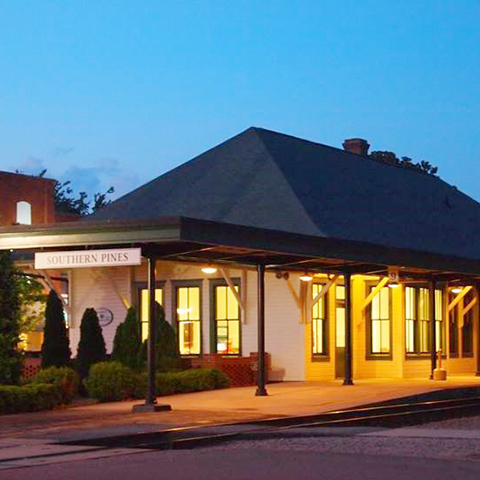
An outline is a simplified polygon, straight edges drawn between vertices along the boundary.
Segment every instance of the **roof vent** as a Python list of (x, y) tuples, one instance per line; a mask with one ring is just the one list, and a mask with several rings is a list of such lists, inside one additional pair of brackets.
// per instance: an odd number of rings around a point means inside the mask
[(343, 147), (345, 151), (356, 154), (365, 156), (368, 155), (368, 150), (370, 146), (366, 140), (359, 138), (354, 138), (350, 139), (346, 139), (343, 143)]

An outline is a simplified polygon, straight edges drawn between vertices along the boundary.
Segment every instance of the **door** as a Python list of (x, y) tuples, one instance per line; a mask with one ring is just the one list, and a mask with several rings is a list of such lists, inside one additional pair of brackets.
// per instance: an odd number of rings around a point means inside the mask
[(345, 370), (345, 287), (342, 285), (336, 285), (336, 314), (335, 318), (336, 323), (335, 350), (335, 378), (344, 378)]

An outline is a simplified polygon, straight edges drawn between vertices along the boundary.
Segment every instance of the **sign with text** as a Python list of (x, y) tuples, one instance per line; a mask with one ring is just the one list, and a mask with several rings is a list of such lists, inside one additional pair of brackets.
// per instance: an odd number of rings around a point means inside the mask
[(81, 268), (94, 267), (124, 266), (141, 265), (141, 248), (131, 248), (129, 249), (115, 249), (93, 250), (66, 251), (56, 252), (43, 252), (35, 253), (35, 269)]

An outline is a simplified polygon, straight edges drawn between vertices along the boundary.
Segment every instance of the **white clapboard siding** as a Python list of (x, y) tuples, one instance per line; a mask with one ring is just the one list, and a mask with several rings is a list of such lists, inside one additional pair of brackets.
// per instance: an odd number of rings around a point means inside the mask
[(105, 275), (101, 274), (99, 269), (82, 268), (73, 270), (71, 279), (72, 303), (72, 320), (70, 329), (70, 346), (73, 355), (76, 355), (80, 334), (80, 325), (83, 314), (87, 308), (107, 308), (112, 311), (114, 318), (112, 323), (102, 328), (108, 354), (112, 349), (117, 325), (125, 320), (127, 309), (107, 276), (111, 277), (121, 295), (131, 302), (130, 267), (110, 267), (105, 269)]

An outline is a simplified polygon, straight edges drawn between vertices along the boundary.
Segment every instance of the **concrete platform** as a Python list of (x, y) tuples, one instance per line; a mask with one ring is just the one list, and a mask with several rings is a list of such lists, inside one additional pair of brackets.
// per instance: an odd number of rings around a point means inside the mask
[(447, 381), (434, 381), (422, 379), (395, 380), (389, 379), (356, 380), (354, 386), (343, 386), (341, 381), (311, 383), (307, 382), (292, 382), (267, 385), (269, 395), (265, 397), (255, 397), (255, 387), (246, 387), (161, 397), (158, 401), (172, 406), (172, 411), (151, 413), (132, 413), (132, 406), (140, 401), (132, 401), (76, 406), (45, 412), (0, 416), (0, 438), (40, 438), (54, 440), (73, 440), (82, 438), (139, 433), (174, 427), (178, 428), (225, 423), (233, 423), (265, 418), (308, 415), (391, 400), (397, 398), (423, 394), (441, 389), (452, 389), (468, 387), (480, 387), (480, 377), (470, 376), (451, 376)]

